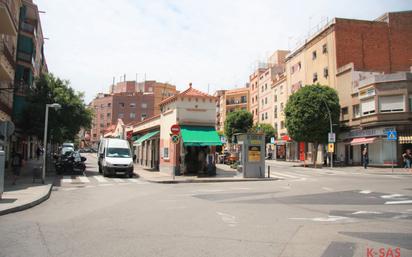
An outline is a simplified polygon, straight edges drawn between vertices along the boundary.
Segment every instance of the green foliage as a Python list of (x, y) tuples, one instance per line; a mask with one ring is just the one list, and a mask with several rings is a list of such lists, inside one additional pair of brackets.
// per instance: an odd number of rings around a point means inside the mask
[(265, 143), (270, 143), (271, 136), (272, 137), (276, 137), (277, 133), (277, 132), (273, 126), (269, 124), (256, 124), (252, 127), (251, 131), (257, 133), (264, 133), (265, 135)]
[[(285, 111), (286, 123), (286, 127), (290, 136), (296, 141), (311, 142), (315, 144), (327, 142), (327, 135), (330, 130), (330, 123), (329, 116), (326, 104), (327, 104), (330, 110), (333, 124), (338, 124), (339, 122), (340, 110), (339, 99), (336, 91), (329, 87), (316, 84), (314, 85), (308, 85), (299, 90), (290, 97), (286, 105)], [(338, 128), (334, 126), (334, 130)]]
[(250, 112), (243, 110), (237, 110), (228, 114), (225, 121), (224, 128), (225, 134), (229, 142), (231, 142), (233, 134), (238, 133), (245, 133), (252, 127), (253, 123), (253, 116)]
[(27, 100), (27, 104), (23, 111), (21, 118), (17, 121), (24, 130), (27, 135), (34, 135), (40, 138), (43, 138), (45, 113), (46, 104), (54, 103), (58, 103), (63, 107), (57, 111), (49, 107), (49, 121), (48, 126), (49, 130), (48, 134), (50, 139), (52, 135), (54, 142), (62, 142), (66, 140), (73, 140), (75, 136), (79, 131), (81, 127), (86, 128), (90, 128), (92, 119), (92, 111), (87, 108), (84, 103), (84, 94), (80, 92), (75, 92), (69, 85), (69, 81), (60, 79), (50, 74), (46, 74), (40, 76), (36, 81), (34, 88), (28, 93)]

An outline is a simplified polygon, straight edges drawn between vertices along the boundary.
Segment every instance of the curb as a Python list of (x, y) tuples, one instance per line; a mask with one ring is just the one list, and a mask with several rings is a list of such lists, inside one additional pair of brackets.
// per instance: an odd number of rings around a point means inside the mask
[(0, 211), (0, 216), (5, 215), (11, 213), (22, 211), (33, 207), (43, 202), (49, 198), (50, 197), (53, 186), (52, 182), (51, 184), (47, 194), (46, 194), (40, 198), (34, 201), (18, 206), (8, 209)]
[(145, 179), (144, 177), (140, 177), (147, 181), (152, 183), (163, 184), (180, 184), (199, 183), (219, 183), (238, 182), (260, 182), (273, 181), (280, 180), (279, 178), (275, 178), (255, 179), (220, 179), (200, 180), (191, 179), (189, 180), (158, 180), (160, 181)]

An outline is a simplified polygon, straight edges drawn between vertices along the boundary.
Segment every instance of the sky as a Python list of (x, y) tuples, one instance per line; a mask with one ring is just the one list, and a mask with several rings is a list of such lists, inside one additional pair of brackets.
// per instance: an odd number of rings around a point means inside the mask
[(44, 37), (49, 38), (45, 42), (45, 54), (49, 71), (59, 77), (70, 81), (72, 87), (85, 93), (85, 102), (89, 102), (100, 92), (107, 92), (114, 79), (117, 83), (125, 73), (127, 80), (155, 80), (176, 85), (178, 90), (185, 90), (191, 81), (194, 88), (211, 93), (217, 90), (243, 87), (259, 61), (264, 62), (271, 53), (278, 49), (294, 49), (297, 42), (303, 39), (321, 23), (336, 17), (373, 20), (386, 12), (412, 10), (412, 0), (361, 0), (327, 1), (315, 0), (308, 1), (286, 0), (282, 1), (272, 0), (239, 0), (235, 1), (217, 0), (174, 0), (34, 0), (40, 11), (46, 12), (40, 14)]

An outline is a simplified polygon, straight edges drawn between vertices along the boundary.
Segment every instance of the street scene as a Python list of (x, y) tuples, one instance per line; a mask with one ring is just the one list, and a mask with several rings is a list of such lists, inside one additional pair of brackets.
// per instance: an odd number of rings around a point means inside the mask
[(0, 0), (0, 257), (53, 256), (125, 256), (342, 257), (412, 257), (412, 2), (403, 0), (378, 0), (335, 2), (320, 0), (301, 2), (275, 0), (249, 1), (97, 1)]

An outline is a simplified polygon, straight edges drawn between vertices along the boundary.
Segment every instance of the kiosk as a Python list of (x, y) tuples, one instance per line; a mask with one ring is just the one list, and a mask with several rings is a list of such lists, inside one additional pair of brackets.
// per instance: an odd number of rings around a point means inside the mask
[(264, 134), (247, 133), (245, 134), (236, 134), (237, 142), (240, 147), (239, 161), (242, 168), (241, 169), (244, 178), (265, 178), (265, 138)]

